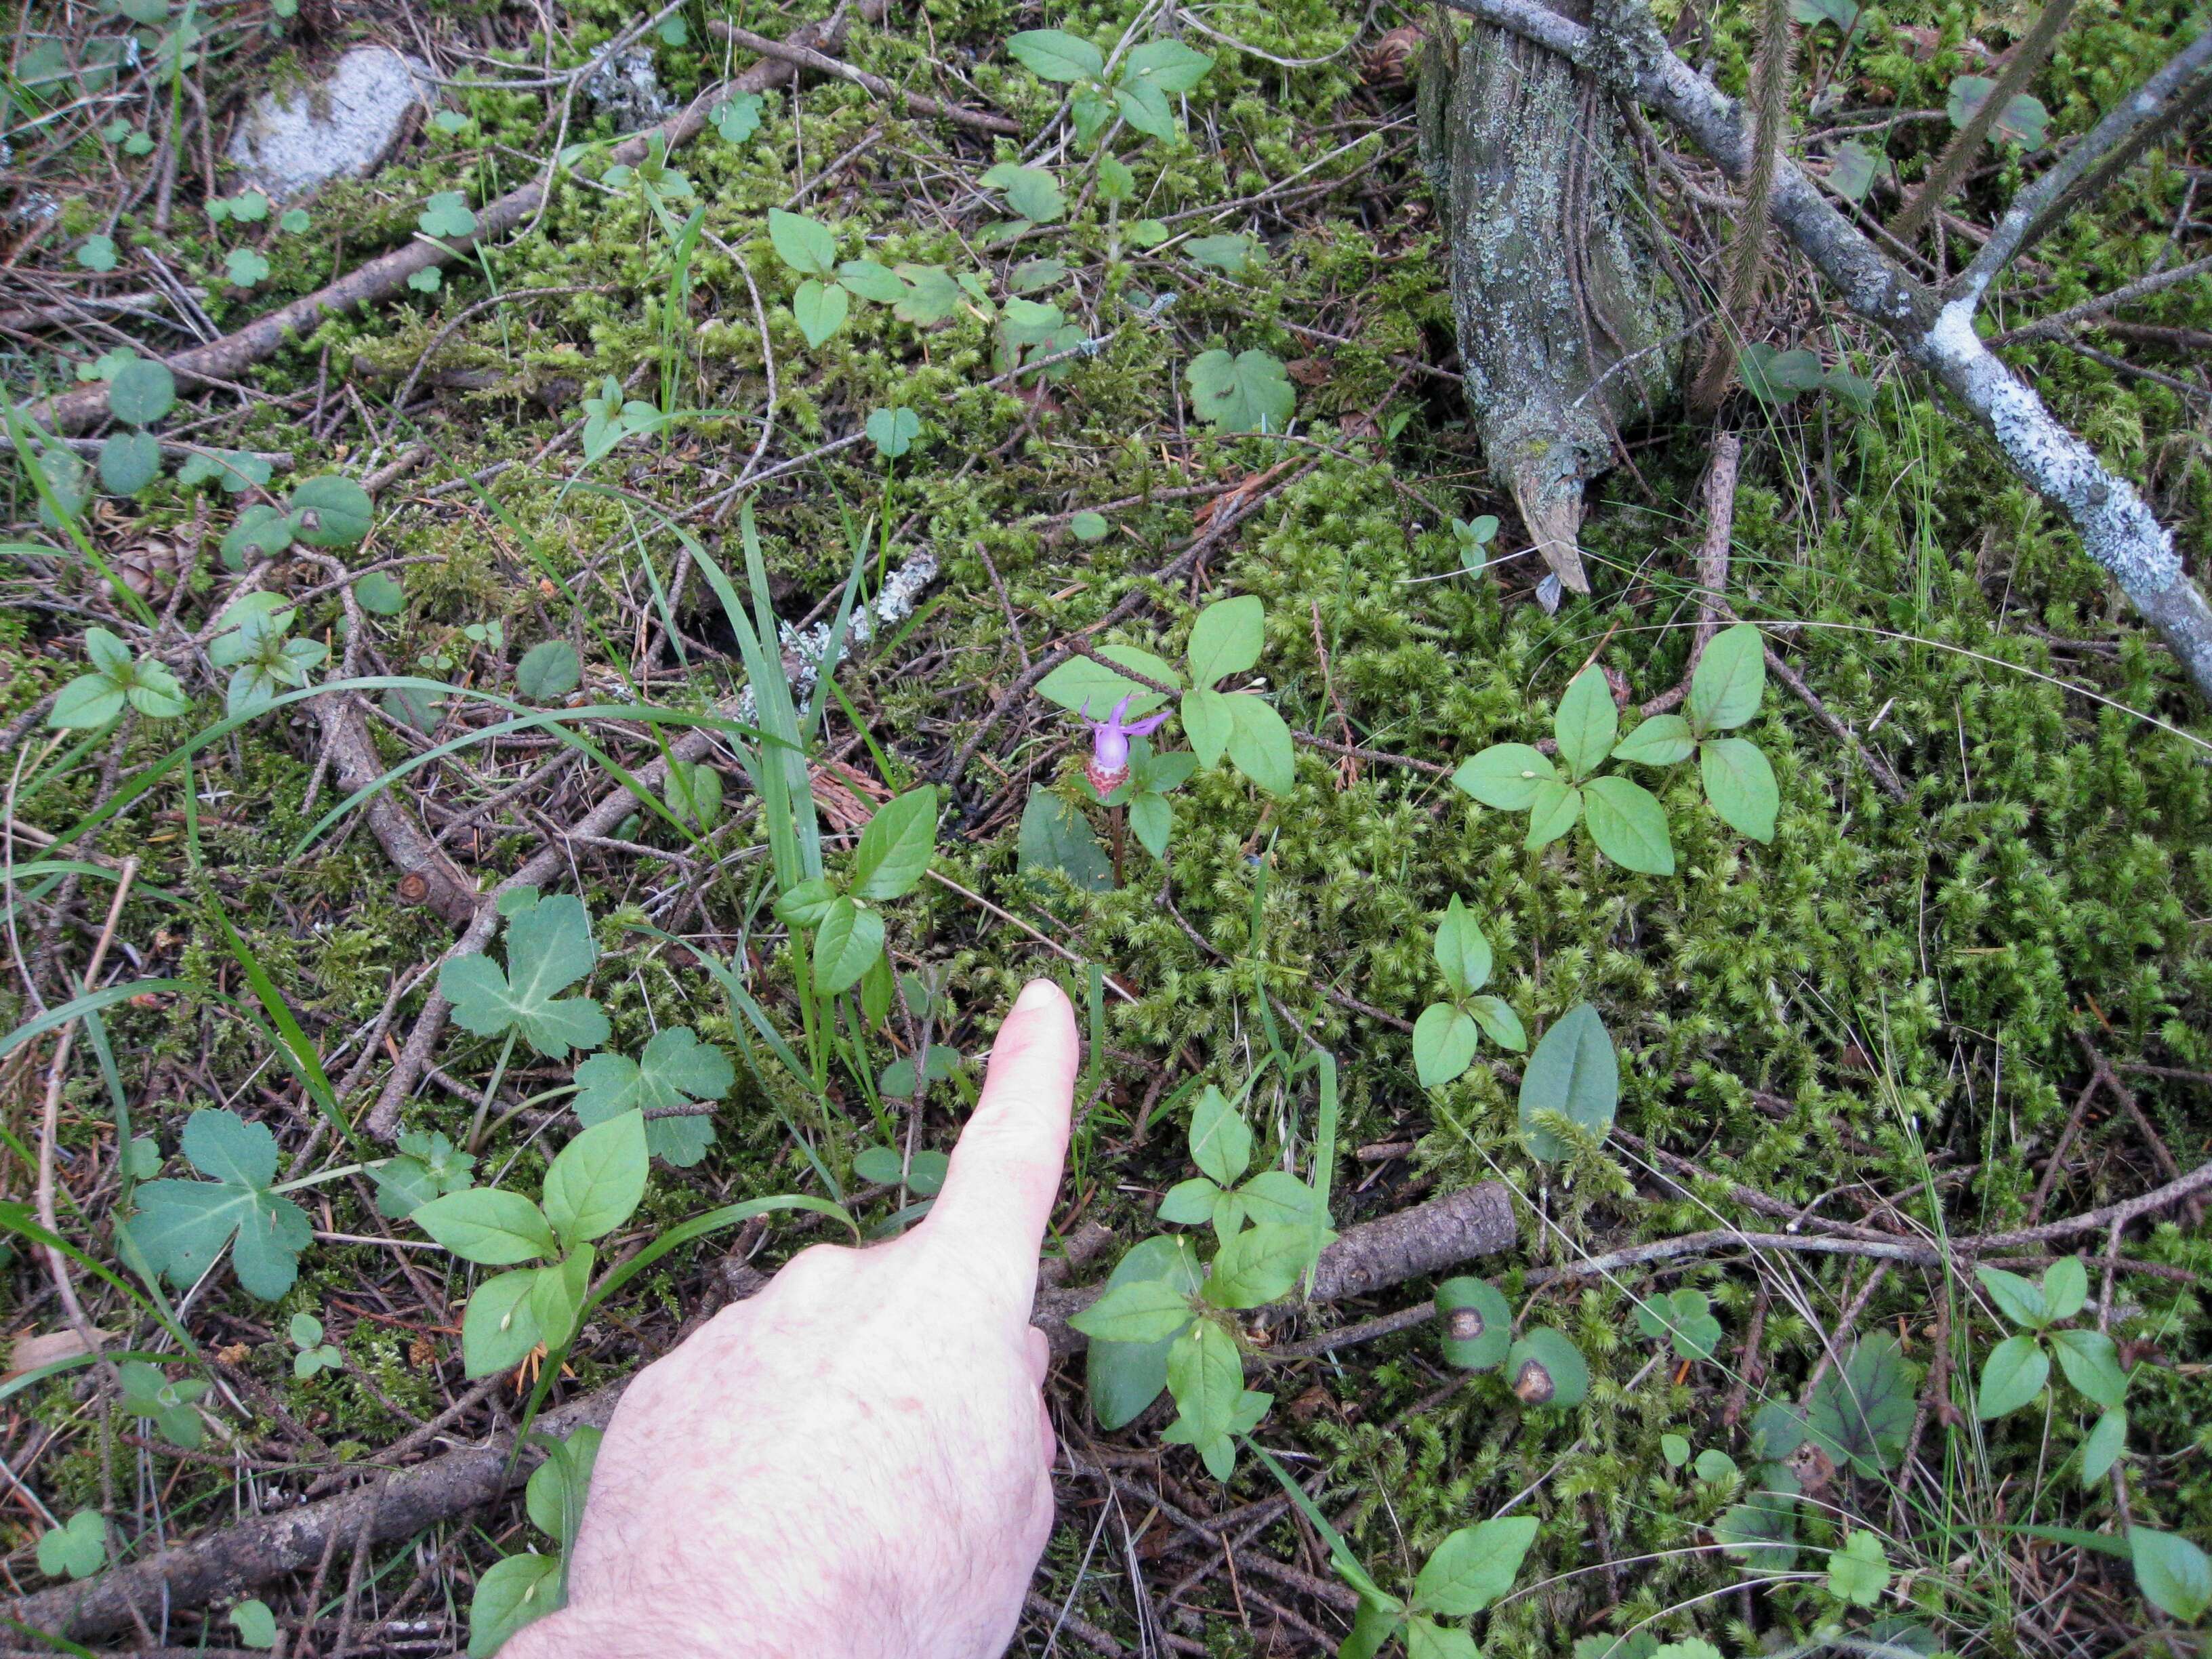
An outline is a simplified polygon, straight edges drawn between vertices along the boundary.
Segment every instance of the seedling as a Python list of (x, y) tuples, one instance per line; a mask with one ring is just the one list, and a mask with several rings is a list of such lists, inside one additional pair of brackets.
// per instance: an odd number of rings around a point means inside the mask
[(1527, 1036), (1519, 1018), (1507, 1003), (1495, 995), (1478, 994), (1490, 977), (1494, 958), (1489, 940), (1458, 896), (1453, 895), (1432, 940), (1433, 953), (1449, 998), (1428, 1006), (1415, 1022), (1412, 1041), (1417, 1075), (1423, 1088), (1439, 1087), (1462, 1076), (1474, 1059), (1481, 1034), (1486, 1031), (1498, 1046), (1516, 1054), (1527, 1050)]
[(66, 684), (57, 696), (47, 720), (56, 729), (95, 729), (107, 726), (129, 706), (151, 720), (176, 719), (191, 706), (173, 672), (155, 658), (136, 658), (124, 641), (103, 628), (88, 628), (83, 643), (94, 669)]
[(343, 1369), (343, 1357), (337, 1345), (325, 1341), (325, 1328), (321, 1321), (314, 1316), (302, 1311), (293, 1316), (287, 1328), (296, 1352), (294, 1358), (295, 1376), (301, 1380), (310, 1379), (323, 1370), (336, 1371)]

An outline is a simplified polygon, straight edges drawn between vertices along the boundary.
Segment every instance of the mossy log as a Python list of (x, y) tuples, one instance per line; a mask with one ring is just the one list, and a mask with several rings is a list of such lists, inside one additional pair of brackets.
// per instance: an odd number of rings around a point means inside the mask
[[(1534, 544), (1567, 591), (1589, 591), (1577, 544), (1584, 484), (1612, 465), (1622, 427), (1650, 418), (1674, 395), (1684, 321), (1679, 294), (1662, 273), (1653, 225), (1638, 189), (1626, 127), (1611, 94), (1595, 76), (1544, 47), (1480, 21), (1462, 32), (1439, 15), (1425, 55), (1419, 87), (1422, 148), (1449, 246), (1449, 266), (1466, 389), (1490, 466), (1512, 492)], [(1587, 21), (1572, 0), (1558, 0), (1560, 15)]]

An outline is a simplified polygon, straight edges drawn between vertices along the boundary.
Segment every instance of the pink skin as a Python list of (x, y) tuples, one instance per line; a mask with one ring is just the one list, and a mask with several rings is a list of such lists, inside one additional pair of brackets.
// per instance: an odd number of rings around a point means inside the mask
[(981, 1099), (961, 1136), (930, 1216), (896, 1240), (860, 1249), (818, 1244), (797, 1255), (759, 1294), (727, 1308), (629, 1383), (600, 1449), (569, 1571), (569, 1605), (517, 1632), (501, 1659), (997, 1659), (1012, 1638), (1054, 1520), (1054, 1435), (1041, 1395), (1049, 1357), (1045, 1335), (1030, 1325), (1041, 1243), (1057, 1201), (1079, 1048), (1072, 1007), (1056, 987), (1040, 980), (1027, 986), (996, 1036)]
[(1163, 724), (1168, 716), (1164, 710), (1132, 722), (1124, 719), (1132, 697), (1123, 696), (1103, 721), (1089, 716), (1087, 699), (1080, 714), (1093, 736), (1093, 755), (1090, 768), (1094, 778), (1110, 777), (1119, 781), (1127, 771), (1130, 757), (1128, 738), (1138, 736), (1148, 736)]

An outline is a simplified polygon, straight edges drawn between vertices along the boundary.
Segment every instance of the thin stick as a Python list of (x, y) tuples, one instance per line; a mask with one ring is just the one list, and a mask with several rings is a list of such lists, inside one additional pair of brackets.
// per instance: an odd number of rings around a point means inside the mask
[(927, 95), (896, 87), (887, 81), (819, 52), (775, 41), (717, 18), (708, 24), (712, 32), (749, 51), (849, 82), (886, 101), (903, 101), (907, 108), (916, 113), (939, 117), (981, 132), (1018, 137), (1023, 131), (1019, 124), (1006, 118), (944, 102)]

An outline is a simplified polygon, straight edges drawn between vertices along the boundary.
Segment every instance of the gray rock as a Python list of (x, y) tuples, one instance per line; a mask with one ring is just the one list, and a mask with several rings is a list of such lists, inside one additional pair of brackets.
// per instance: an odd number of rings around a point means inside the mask
[(354, 48), (340, 58), (320, 84), (283, 98), (269, 92), (257, 100), (233, 136), (228, 155), (259, 188), (279, 201), (307, 193), (333, 177), (364, 175), (378, 166), (398, 140), (414, 106), (430, 103), (434, 89), (422, 65), (387, 46), (371, 45)]

